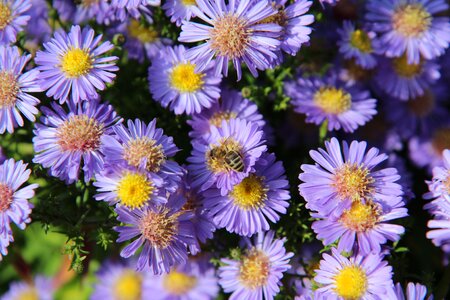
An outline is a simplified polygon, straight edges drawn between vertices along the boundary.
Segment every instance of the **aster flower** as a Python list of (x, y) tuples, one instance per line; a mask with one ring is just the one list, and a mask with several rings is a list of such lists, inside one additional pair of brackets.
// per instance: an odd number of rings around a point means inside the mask
[(23, 127), (24, 123), (21, 113), (29, 120), (35, 122), (35, 116), (38, 112), (37, 106), (40, 102), (37, 98), (29, 94), (31, 92), (40, 92), (41, 90), (37, 82), (39, 73), (35, 68), (26, 72), (22, 72), (32, 55), (20, 55), (18, 47), (0, 46), (0, 135), (7, 131), (12, 134), (17, 126)]
[(252, 1), (229, 1), (227, 5), (224, 0), (197, 0), (197, 7), (193, 7), (194, 14), (209, 25), (200, 24), (190, 21), (182, 24), (179, 42), (198, 42), (205, 41), (205, 43), (190, 49), (186, 55), (187, 59), (198, 65), (201, 70), (207, 67), (215, 56), (215, 73), (217, 77), (222, 72), (226, 77), (228, 73), (228, 62), (231, 60), (237, 72), (238, 81), (242, 77), (241, 63), (245, 63), (253, 75), (257, 77), (257, 70), (264, 70), (272, 66), (270, 61), (278, 58), (277, 52), (280, 48), (281, 43), (279, 39), (281, 35), (282, 27), (274, 23), (260, 23), (265, 19), (276, 14), (275, 10), (269, 5), (267, 0), (260, 1), (254, 5)]
[(245, 236), (250, 236), (257, 232), (270, 230), (270, 226), (267, 219), (274, 223), (278, 222), (280, 218), (280, 214), (285, 214), (288, 206), (290, 197), (289, 192), (289, 184), (286, 178), (284, 169), (281, 162), (275, 162), (275, 155), (264, 153), (254, 166), (255, 171), (252, 172), (239, 183), (233, 186), (232, 190), (222, 197), (220, 190), (213, 188), (204, 192), (205, 200), (205, 206), (218, 228), (225, 228), (230, 232)]
[(267, 148), (263, 143), (263, 133), (257, 124), (239, 119), (231, 119), (227, 122), (222, 120), (222, 127), (211, 127), (211, 132), (209, 136), (203, 140), (192, 140), (193, 149), (190, 156), (187, 160), (190, 164), (187, 168), (192, 178), (192, 186), (201, 192), (215, 185), (220, 191), (223, 196), (234, 187), (233, 186), (241, 182), (244, 178), (248, 176), (256, 162)]
[(34, 196), (34, 191), (38, 186), (37, 184), (33, 184), (20, 188), (29, 178), (31, 171), (25, 168), (28, 166), (22, 162), (24, 161), (15, 162), (12, 158), (0, 165), (0, 262), (3, 255), (8, 255), (7, 246), (13, 241), (12, 230), (10, 226), (10, 222), (14, 222), (20, 229), (24, 230), (26, 226), (31, 220), (29, 217), (33, 206), (28, 200)]
[(446, 202), (450, 203), (450, 150), (447, 149), (443, 151), (443, 166), (438, 166), (433, 169), (433, 177), (431, 181), (425, 181), (428, 185), (429, 191), (424, 195), (424, 199), (430, 200), (431, 199), (435, 199), (434, 203), (435, 202)]
[(102, 171), (105, 161), (103, 152), (100, 148), (101, 140), (102, 136), (111, 133), (111, 127), (121, 121), (111, 105), (101, 104), (96, 101), (90, 101), (76, 104), (69, 102), (69, 111), (67, 112), (60, 106), (55, 103), (51, 103), (51, 108), (41, 107), (42, 114), (41, 123), (36, 123), (34, 133), (35, 137), (33, 139), (34, 149), (36, 153), (33, 162), (41, 164), (44, 168), (49, 168), (49, 172), (51, 176), (57, 177), (69, 184), (74, 182), (79, 179), (80, 167), (84, 173), (84, 181), (88, 183), (94, 174)]
[(29, 0), (0, 0), (0, 45), (15, 43), (17, 39), (17, 33), (23, 30), (30, 18), (27, 11), (31, 8), (31, 4)]
[(104, 90), (106, 86), (105, 83), (110, 83), (115, 77), (114, 73), (118, 68), (115, 64), (116, 56), (101, 56), (115, 47), (109, 42), (100, 43), (102, 35), (94, 37), (95, 31), (87, 26), (81, 30), (79, 26), (73, 26), (68, 34), (60, 30), (55, 33), (53, 38), (48, 42), (44, 44), (45, 50), (38, 51), (36, 55), (35, 61), (40, 71), (40, 83), (42, 88), (47, 91), (46, 95), (54, 98), (62, 103), (71, 100), (76, 103), (82, 100), (88, 100), (98, 98), (98, 94), (96, 90)]
[(185, 56), (186, 49), (184, 46), (166, 47), (155, 60), (152, 61), (152, 65), (149, 69), (148, 77), (150, 88), (153, 98), (166, 108), (168, 107), (177, 114), (181, 114), (185, 113), (189, 115), (196, 113), (200, 113), (202, 109), (211, 107), (212, 103), (216, 102), (221, 95), (219, 86), (221, 81), (221, 76), (215, 76), (209, 67), (200, 72), (197, 66), (186, 59)]
[(0, 297), (0, 300), (8, 300), (31, 299), (48, 300), (52, 300), (54, 291), (53, 283), (51, 279), (41, 276), (36, 276), (32, 283), (20, 281), (21, 282), (14, 282), (10, 284), (9, 289), (4, 295)]
[[(392, 296), (397, 298), (394, 299), (401, 300), (424, 300), (427, 294), (427, 288), (423, 285), (417, 283), (415, 284), (411, 282), (410, 281), (407, 285), (406, 294), (404, 293), (400, 283), (395, 284), (395, 294)], [(427, 299), (431, 300), (434, 298), (431, 296)]]
[(219, 267), (219, 283), (226, 293), (232, 293), (229, 300), (238, 300), (263, 299), (273, 299), (279, 292), (280, 281), (284, 272), (290, 269), (289, 260), (293, 255), (293, 253), (286, 253), (284, 246), (285, 239), (274, 239), (274, 232), (270, 231), (265, 234), (261, 232), (254, 238), (253, 243), (247, 238), (245, 240), (247, 248), (240, 260), (222, 259), (223, 266)]
[(49, 23), (49, 8), (47, 2), (44, 0), (31, 0), (32, 8), (29, 12), (30, 18), (25, 30), (27, 35), (32, 40), (27, 40), (27, 47), (30, 47), (30, 44), (34, 44), (32, 46), (35, 50), (41, 45), (43, 41), (47, 41), (51, 38), (52, 30)]
[(406, 0), (402, 1), (394, 0), (372, 0), (367, 2), (366, 8), (368, 12), (365, 19), (372, 24), (373, 30), (379, 34), (380, 48), (387, 57), (399, 57), (406, 54), (408, 64), (418, 64), (421, 58), (432, 59), (443, 54), (449, 45), (450, 39), (450, 18), (443, 16), (436, 16), (448, 9), (448, 5), (445, 0), (436, 0), (432, 1), (424, 0)]
[(112, 165), (125, 165), (131, 167), (138, 168), (152, 173), (164, 180), (165, 188), (172, 193), (176, 190), (183, 174), (183, 170), (176, 162), (169, 159), (177, 153), (178, 149), (173, 142), (173, 138), (165, 135), (162, 129), (156, 127), (156, 119), (152, 120), (148, 125), (137, 119), (134, 121), (128, 119), (127, 126), (119, 125), (113, 128), (115, 134), (111, 136), (106, 135), (102, 137), (102, 150), (106, 157), (106, 161)]
[(342, 149), (337, 139), (333, 138), (325, 143), (325, 149), (311, 150), (310, 155), (316, 163), (314, 165), (304, 164), (300, 167), (304, 173), (300, 173), (299, 178), (302, 182), (299, 186), (300, 193), (307, 202), (306, 207), (327, 216), (333, 213), (334, 216), (340, 216), (345, 210), (350, 209), (355, 201), (373, 201), (379, 203), (384, 208), (398, 203), (403, 194), (402, 187), (396, 182), (400, 177), (395, 168), (382, 168), (378, 166), (389, 157), (385, 154), (380, 154), (378, 149), (373, 147), (367, 150), (367, 142), (353, 141), (349, 146), (346, 142), (342, 142)]
[(196, 5), (196, 0), (168, 0), (161, 6), (167, 16), (170, 17), (170, 21), (178, 26), (181, 26), (183, 20), (189, 21), (194, 16), (193, 9)]
[(392, 275), (392, 268), (384, 261), (382, 261), (381, 255), (377, 253), (371, 253), (367, 255), (359, 255), (348, 258), (344, 257), (334, 248), (331, 249), (332, 256), (324, 252), (323, 259), (320, 263), (320, 268), (316, 270), (317, 274), (314, 279), (320, 287), (317, 291), (321, 293), (324, 299), (336, 300), (341, 299), (359, 299), (363, 300), (376, 299), (381, 299), (391, 293), (393, 288)]
[(355, 86), (346, 87), (344, 82), (339, 81), (337, 77), (333, 74), (324, 78), (313, 78), (309, 79), (303, 78), (285, 84), (285, 93), (292, 98), (292, 102), (295, 112), (306, 114), (306, 122), (319, 125), (326, 121), (328, 123), (327, 127), (329, 131), (342, 129), (347, 132), (352, 132), (369, 121), (377, 113), (376, 108), (376, 100), (370, 97), (370, 93)]

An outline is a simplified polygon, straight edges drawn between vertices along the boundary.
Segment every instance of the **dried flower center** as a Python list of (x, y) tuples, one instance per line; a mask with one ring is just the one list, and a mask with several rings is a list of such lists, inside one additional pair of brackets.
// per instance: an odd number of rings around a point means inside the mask
[(148, 180), (146, 175), (137, 173), (126, 173), (120, 181), (117, 188), (117, 193), (121, 204), (126, 206), (132, 209), (135, 208), (141, 207), (149, 200), (151, 196), (154, 192), (155, 188), (152, 183)]
[(394, 30), (402, 35), (406, 37), (417, 37), (421, 35), (428, 30), (431, 24), (432, 18), (430, 13), (425, 10), (421, 4), (409, 4), (400, 7), (396, 10), (392, 16), (392, 22)]
[(142, 288), (142, 276), (138, 273), (132, 270), (126, 270), (116, 281), (114, 285), (114, 293), (115, 297), (114, 300), (141, 300)]
[(340, 114), (348, 111), (351, 107), (352, 102), (351, 95), (342, 89), (338, 89), (333, 87), (321, 87), (314, 95), (314, 100), (313, 98), (314, 103), (322, 109), (325, 113), (332, 114)]
[(14, 75), (6, 71), (1, 71), (0, 74), (0, 109), (4, 108), (8, 108), (14, 106), (17, 100), (16, 97), (19, 91), (19, 87), (16, 79)]
[(88, 52), (88, 51), (82, 49), (76, 48), (72, 48), (65, 53), (62, 57), (61, 62), (61, 68), (68, 78), (77, 78), (81, 76), (85, 75), (91, 70), (93, 62)]
[(243, 56), (250, 40), (250, 33), (247, 27), (247, 21), (239, 16), (230, 14), (223, 16), (216, 21), (213, 28), (210, 33), (211, 39), (211, 48), (217, 52), (219, 56), (227, 56), (231, 58), (237, 58)]
[(268, 257), (264, 253), (260, 251), (253, 247), (242, 259), (240, 267), (240, 272), (239, 277), (242, 284), (251, 289), (255, 289), (266, 285), (270, 272), (270, 261)]
[(436, 152), (437, 152), (441, 155), (444, 150), (446, 149), (450, 149), (450, 128), (443, 128), (436, 130), (433, 135), (432, 141), (432, 145)]
[(237, 115), (235, 112), (229, 111), (221, 111), (214, 113), (210, 119), (209, 118), (209, 123), (214, 126), (219, 127), (221, 127), (222, 121), (228, 121), (237, 117)]
[(144, 164), (145, 169), (150, 172), (158, 172), (161, 166), (166, 160), (162, 145), (157, 145), (155, 140), (146, 137), (131, 140), (127, 146), (125, 147), (123, 156), (130, 166), (138, 167)]
[(235, 185), (229, 195), (233, 200), (234, 204), (238, 206), (243, 209), (250, 209), (260, 207), (264, 204), (264, 202), (267, 198), (267, 193), (268, 189), (264, 183), (264, 178), (260, 176), (256, 176), (255, 174), (251, 174), (242, 180), (239, 184)]
[(354, 201), (364, 199), (368, 199), (368, 195), (374, 190), (372, 186), (375, 181), (370, 175), (370, 171), (365, 166), (354, 163), (352, 164), (346, 163), (338, 169), (334, 175), (333, 186), (335, 189), (341, 200), (350, 199)]
[(163, 285), (166, 291), (173, 295), (184, 295), (194, 288), (197, 284), (197, 280), (194, 276), (190, 276), (184, 273), (173, 270), (163, 278)]
[(159, 37), (158, 31), (155, 28), (151, 27), (147, 27), (136, 20), (131, 20), (129, 25), (128, 26), (128, 31), (130, 36), (138, 40), (142, 43), (146, 44), (147, 43), (152, 43), (156, 41)]
[(172, 86), (180, 92), (183, 93), (192, 93), (197, 91), (202, 88), (204, 82), (203, 81), (204, 74), (195, 72), (195, 65), (190, 63), (182, 63), (184, 64), (179, 64), (174, 67), (169, 77)]
[(26, 290), (22, 291), (16, 298), (13, 299), (20, 300), (39, 300), (39, 296), (37, 291), (35, 287), (31, 286), (29, 286)]
[(196, 0), (181, 0), (182, 4), (186, 6), (192, 5), (196, 5)]
[(99, 3), (100, 0), (82, 0), (81, 3), (82, 6), (88, 7), (93, 5)]
[(347, 228), (353, 231), (360, 232), (364, 232), (373, 228), (377, 223), (381, 212), (380, 207), (376, 204), (366, 200), (366, 203), (362, 203), (361, 201), (354, 201), (350, 209), (344, 211), (339, 221)]
[(236, 171), (237, 172), (243, 172), (245, 167), (242, 152), (242, 148), (237, 141), (231, 138), (226, 138), (218, 143), (220, 144), (212, 146), (210, 150), (206, 152), (206, 160), (208, 168), (215, 173), (224, 172)]
[(2, 30), (6, 28), (6, 26), (8, 26), (11, 21), (11, 11), (9, 7), (6, 3), (0, 3), (0, 30)]
[(142, 233), (143, 237), (149, 241), (152, 247), (156, 247), (161, 249), (165, 249), (170, 245), (173, 240), (175, 235), (178, 231), (178, 218), (181, 213), (176, 213), (169, 216), (169, 211), (167, 208), (163, 208), (161, 211), (157, 212), (152, 211), (148, 211), (146, 215), (142, 219), (140, 225), (140, 229)]
[(2, 213), (9, 209), (13, 201), (13, 190), (7, 185), (3, 183), (0, 183), (0, 213)]
[(358, 266), (353, 265), (344, 267), (334, 278), (336, 287), (335, 290), (338, 295), (347, 300), (361, 299), (362, 296), (366, 293), (368, 286), (368, 282), (366, 273)]
[(354, 31), (353, 31), (350, 36), (350, 44), (355, 48), (359, 50), (364, 53), (368, 53), (372, 52), (372, 49), (371, 40), (369, 36), (365, 31), (359, 29)]
[(74, 115), (64, 122), (57, 130), (58, 146), (59, 144), (63, 151), (81, 151), (86, 152), (96, 150), (100, 147), (100, 139), (103, 133), (103, 126), (96, 120), (85, 115)]
[(403, 56), (396, 58), (395, 57), (392, 61), (394, 70), (399, 76), (407, 78), (412, 78), (415, 76), (419, 75), (422, 71), (422, 63), (414, 64), (408, 64), (406, 55), (403, 55)]
[(435, 106), (435, 101), (433, 93), (430, 90), (426, 90), (424, 94), (408, 101), (407, 105), (410, 111), (415, 115), (419, 117), (425, 117), (429, 115), (433, 110)]
[(450, 196), (450, 171), (449, 171), (447, 176), (443, 184), (444, 184), (444, 188), (448, 195), (449, 194)]

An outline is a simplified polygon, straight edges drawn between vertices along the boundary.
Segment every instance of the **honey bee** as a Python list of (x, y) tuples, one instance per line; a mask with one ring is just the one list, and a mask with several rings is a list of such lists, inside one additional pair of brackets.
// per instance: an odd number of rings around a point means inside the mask
[(220, 147), (219, 147), (211, 149), (209, 155), (213, 160), (221, 161), (225, 166), (227, 170), (233, 170), (237, 172), (243, 172), (244, 170), (244, 161), (242, 156), (240, 152), (236, 150), (230, 150), (224, 149)]

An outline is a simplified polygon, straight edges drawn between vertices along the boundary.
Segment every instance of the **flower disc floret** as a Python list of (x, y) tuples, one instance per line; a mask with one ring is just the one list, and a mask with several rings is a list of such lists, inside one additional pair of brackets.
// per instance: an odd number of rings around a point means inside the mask
[(256, 248), (252, 248), (242, 259), (240, 269), (240, 280), (242, 284), (251, 289), (259, 288), (259, 287), (265, 286), (269, 277), (270, 269), (270, 261), (266, 254)]
[(361, 201), (355, 201), (349, 209), (344, 211), (342, 215), (339, 220), (344, 226), (353, 231), (358, 232), (364, 232), (368, 230), (373, 229), (378, 222), (381, 213), (379, 205), (376, 204), (370, 201), (366, 201), (366, 204)]
[(250, 34), (247, 24), (247, 21), (238, 15), (231, 14), (227, 14), (217, 19), (214, 27), (211, 31), (211, 48), (216, 51), (217, 51), (220, 56), (226, 56), (233, 58), (242, 57), (244, 54), (249, 42)]
[(421, 4), (417, 3), (418, 4), (409, 4), (402, 6), (398, 7), (392, 16), (392, 21), (394, 30), (403, 35), (407, 37), (416, 37), (421, 35), (428, 30), (431, 24), (431, 14), (425, 10)]
[(359, 165), (355, 163), (346, 163), (339, 168), (334, 175), (332, 186), (336, 189), (340, 199), (348, 199), (357, 200), (364, 199), (370, 195), (373, 191), (372, 185), (375, 181), (370, 175), (368, 168), (363, 165)]
[(136, 167), (138, 167), (145, 161), (144, 165), (146, 170), (150, 172), (158, 172), (161, 166), (166, 160), (162, 145), (157, 143), (155, 140), (144, 136), (144, 137), (139, 138), (131, 140), (125, 147), (123, 154), (124, 159), (128, 162), (129, 165)]
[(157, 248), (164, 249), (168, 247), (171, 243), (174, 235), (178, 232), (178, 222), (177, 220), (180, 214), (181, 213), (169, 214), (169, 210), (165, 208), (157, 212), (153, 211), (148, 211), (146, 215), (143, 218), (139, 226), (143, 236), (152, 246)]
[(97, 150), (100, 145), (100, 138), (103, 133), (103, 127), (97, 120), (86, 115), (73, 115), (67, 120), (57, 129), (57, 133), (58, 143), (63, 151), (78, 151), (87, 152)]
[(12, 14), (11, 15), (11, 10), (7, 4), (3, 2), (1, 3), (0, 4), (0, 30), (1, 30), (5, 29), (8, 24), (10, 23)]
[(356, 299), (360, 299), (366, 292), (368, 283), (367, 276), (363, 270), (359, 266), (351, 265), (343, 268), (334, 278), (336, 287), (336, 293), (343, 298), (349, 300)]
[(7, 185), (3, 183), (0, 183), (0, 213), (2, 213), (9, 209), (13, 200), (13, 190)]
[(314, 95), (314, 102), (325, 112), (329, 114), (339, 114), (343, 113), (347, 111), (351, 108), (352, 102), (352, 98), (350, 94), (341, 88), (329, 87), (321, 87)]
[(120, 203), (130, 208), (135, 208), (143, 206), (151, 197), (155, 190), (155, 188), (151, 182), (147, 178), (146, 174), (134, 173), (129, 173), (125, 174), (118, 184), (117, 190), (117, 194), (120, 200)]
[(163, 285), (166, 290), (171, 294), (176, 295), (184, 295), (194, 288), (197, 284), (197, 278), (189, 275), (183, 272), (178, 272), (180, 271), (173, 270), (163, 278)]
[(88, 74), (92, 67), (92, 60), (89, 55), (88, 51), (78, 48), (74, 48), (69, 50), (62, 56), (61, 61), (61, 68), (68, 78), (77, 78), (83, 75)]
[(230, 197), (233, 198), (234, 204), (238, 206), (243, 209), (250, 209), (260, 207), (264, 202), (267, 198), (267, 193), (268, 189), (264, 184), (263, 178), (254, 174), (250, 174), (250, 175), (242, 180), (239, 184), (235, 185), (230, 193)]
[(372, 45), (371, 40), (368, 34), (364, 30), (358, 29), (353, 31), (350, 35), (350, 44), (354, 47), (361, 51), (361, 52), (368, 53), (372, 52)]
[(5, 71), (0, 71), (0, 109), (5, 108), (9, 108), (15, 105), (17, 101), (17, 96), (19, 89), (18, 83), (15, 76), (9, 72)]
[(120, 300), (141, 300), (142, 288), (142, 283), (143, 279), (141, 274), (131, 270), (126, 270), (117, 279), (113, 288), (114, 292), (115, 299)]
[(197, 91), (202, 88), (203, 84), (204, 83), (202, 79), (205, 75), (203, 73), (199, 73), (195, 71), (195, 65), (190, 63), (182, 63), (175, 66), (172, 70), (170, 75), (170, 79), (171, 85), (181, 93), (192, 93)]

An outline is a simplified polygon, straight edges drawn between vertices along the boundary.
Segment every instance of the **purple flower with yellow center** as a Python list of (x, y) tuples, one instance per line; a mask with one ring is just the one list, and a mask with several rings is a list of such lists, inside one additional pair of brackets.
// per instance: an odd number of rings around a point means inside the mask
[(281, 162), (276, 162), (275, 155), (264, 153), (254, 166), (255, 171), (252, 172), (239, 183), (233, 186), (231, 190), (226, 195), (222, 196), (219, 189), (213, 188), (204, 192), (205, 200), (204, 204), (209, 214), (218, 228), (225, 228), (230, 232), (245, 236), (250, 236), (257, 232), (270, 230), (269, 220), (275, 224), (280, 218), (280, 214), (285, 214), (288, 206), (290, 197), (289, 190), (289, 184), (285, 175), (285, 171)]
[(367, 143), (354, 141), (349, 145), (344, 141), (341, 147), (336, 137), (325, 143), (325, 149), (311, 150), (310, 155), (316, 164), (305, 164), (301, 165), (302, 173), (298, 176), (302, 182), (299, 186), (300, 193), (305, 199), (307, 203), (306, 207), (314, 211), (320, 212), (323, 217), (332, 214), (336, 217), (340, 216), (347, 210), (360, 201), (364, 204), (368, 204), (372, 202), (380, 204), (383, 209), (400, 202), (403, 194), (401, 185), (395, 182), (401, 179), (395, 168), (382, 168), (378, 166), (389, 157), (385, 154), (380, 154), (378, 149), (374, 147), (367, 150)]
[(219, 268), (219, 283), (226, 293), (232, 293), (229, 300), (234, 300), (267, 299), (273, 299), (280, 291), (281, 280), (284, 272), (291, 268), (289, 261), (293, 254), (285, 250), (284, 245), (285, 239), (275, 239), (273, 230), (266, 233), (261, 232), (254, 238), (253, 243), (247, 238), (245, 238), (245, 243), (247, 247), (240, 260), (222, 259), (221, 261), (223, 265)]
[[(392, 299), (401, 300), (425, 300), (427, 293), (427, 287), (418, 283), (415, 284), (411, 282), (409, 282), (406, 289), (406, 293), (404, 293), (402, 287), (400, 283), (395, 284), (395, 292), (392, 296), (391, 295)], [(432, 300), (434, 296), (431, 296), (426, 299)]]
[(37, 184), (33, 184), (20, 188), (29, 178), (31, 172), (22, 161), (15, 162), (12, 158), (0, 165), (0, 262), (3, 255), (8, 255), (7, 247), (10, 242), (14, 241), (11, 228), (9, 223), (14, 222), (20, 229), (24, 230), (26, 226), (31, 220), (29, 217), (33, 206), (28, 200), (34, 196), (34, 191), (38, 186)]
[(41, 123), (36, 123), (34, 133), (35, 137), (33, 139), (34, 149), (36, 153), (33, 162), (41, 164), (45, 168), (49, 168), (49, 175), (57, 177), (69, 184), (78, 180), (80, 176), (80, 167), (84, 173), (84, 181), (88, 183), (95, 173), (100, 172), (103, 168), (105, 161), (103, 153), (100, 148), (102, 135), (103, 136), (111, 133), (111, 127), (121, 121), (111, 105), (101, 104), (96, 101), (89, 101), (76, 104), (69, 102), (69, 111), (67, 112), (59, 105), (55, 103), (51, 103), (51, 108), (41, 107), (42, 114)]
[(152, 120), (148, 125), (137, 119), (134, 121), (128, 119), (127, 127), (121, 124), (113, 128), (115, 135), (105, 135), (102, 139), (102, 150), (108, 163), (112, 165), (123, 165), (134, 168), (153, 173), (164, 181), (165, 188), (172, 193), (176, 190), (183, 174), (183, 170), (176, 162), (169, 159), (175, 155), (179, 150), (173, 142), (173, 138), (165, 135), (162, 129), (156, 127), (156, 119)]
[(177, 26), (181, 26), (181, 25), (184, 20), (188, 21), (195, 16), (193, 9), (196, 5), (196, 0), (168, 0), (163, 4), (162, 9), (164, 9), (165, 13), (170, 19), (171, 23), (176, 23)]
[(190, 164), (187, 168), (192, 178), (192, 187), (197, 189), (201, 192), (215, 185), (220, 190), (222, 195), (226, 195), (227, 192), (232, 190), (233, 186), (240, 183), (244, 178), (248, 176), (256, 162), (267, 148), (264, 144), (263, 133), (257, 124), (239, 119), (231, 119), (227, 122), (222, 120), (222, 127), (211, 127), (211, 132), (209, 136), (204, 139), (192, 141), (193, 149), (190, 156), (187, 160)]
[(30, 17), (27, 13), (30, 8), (31, 8), (31, 4), (29, 0), (0, 0), (0, 45), (6, 45), (11, 43), (15, 43), (17, 39), (17, 34), (23, 30), (30, 18)]
[(53, 38), (48, 42), (44, 44), (45, 50), (38, 51), (36, 55), (35, 61), (40, 71), (40, 84), (43, 90), (47, 90), (46, 95), (60, 101), (61, 104), (70, 99), (75, 103), (85, 100), (97, 99), (99, 95), (96, 90), (104, 90), (106, 87), (105, 83), (110, 83), (115, 77), (114, 72), (119, 68), (114, 64), (118, 57), (112, 56), (104, 56), (104, 54), (114, 48), (114, 45), (109, 42), (100, 43), (103, 35), (95, 37), (95, 33), (93, 29), (86, 27), (81, 30), (79, 26), (73, 26), (68, 34), (60, 30), (55, 33)]
[(183, 45), (165, 48), (160, 54), (157, 59), (153, 59), (152, 65), (149, 69), (148, 79), (150, 88), (153, 98), (166, 108), (168, 107), (177, 114), (181, 114), (185, 113), (189, 115), (196, 113), (200, 113), (204, 108), (208, 108), (221, 97), (220, 90), (221, 76), (215, 76), (210, 67), (200, 71), (196, 65), (185, 59), (186, 49)]
[(437, 16), (448, 9), (448, 5), (445, 0), (436, 0), (432, 1), (424, 0), (372, 0), (367, 2), (366, 8), (368, 12), (365, 19), (370, 23), (373, 30), (378, 33), (380, 45), (379, 49), (388, 57), (399, 57), (405, 55), (409, 64), (418, 64), (422, 57), (426, 59), (432, 59), (443, 54), (449, 45), (450, 39), (450, 18), (443, 16)]
[(314, 279), (319, 285), (317, 291), (321, 293), (323, 299), (337, 300), (344, 299), (359, 299), (364, 300), (377, 299), (381, 299), (391, 294), (394, 287), (392, 280), (392, 268), (384, 261), (379, 253), (371, 253), (367, 255), (358, 255), (348, 258), (341, 255), (335, 248), (331, 248), (331, 255), (324, 253), (323, 258), (320, 262), (320, 268), (316, 270), (316, 275)]
[(228, 73), (228, 62), (232, 62), (237, 72), (237, 77), (240, 81), (242, 74), (241, 63), (245, 63), (253, 75), (257, 77), (257, 70), (264, 70), (271, 67), (271, 60), (277, 60), (281, 43), (280, 39), (282, 31), (282, 27), (274, 23), (262, 23), (263, 20), (275, 15), (276, 11), (272, 7), (267, 0), (260, 1), (255, 4), (251, 1), (228, 1), (227, 5), (224, 0), (196, 0), (197, 7), (193, 7), (193, 11), (196, 16), (208, 24), (206, 25), (190, 21), (182, 24), (179, 42), (206, 42), (189, 50), (186, 55), (187, 59), (198, 65), (202, 69), (206, 68), (214, 57), (215, 59), (215, 73), (217, 77), (222, 72), (226, 77)]
[(370, 93), (356, 86), (346, 87), (345, 83), (340, 81), (335, 74), (322, 78), (310, 78), (312, 79), (300, 78), (295, 81), (285, 83), (285, 93), (292, 98), (292, 102), (295, 112), (306, 114), (306, 122), (319, 125), (326, 121), (329, 131), (342, 129), (346, 132), (352, 132), (372, 119), (377, 112), (376, 107), (376, 99), (371, 98)]
[(22, 281), (16, 282), (11, 283), (8, 290), (4, 295), (0, 297), (0, 300), (52, 300), (54, 296), (54, 288), (52, 279), (41, 276), (36, 276), (31, 283)]
[(39, 71), (33, 69), (26, 72), (22, 72), (26, 65), (31, 58), (31, 55), (20, 55), (18, 47), (0, 46), (0, 135), (7, 131), (12, 134), (17, 126), (23, 127), (24, 123), (21, 113), (29, 120), (35, 122), (35, 116), (38, 112), (37, 106), (40, 102), (37, 98), (29, 94), (31, 92), (40, 92), (41, 90), (38, 84)]

